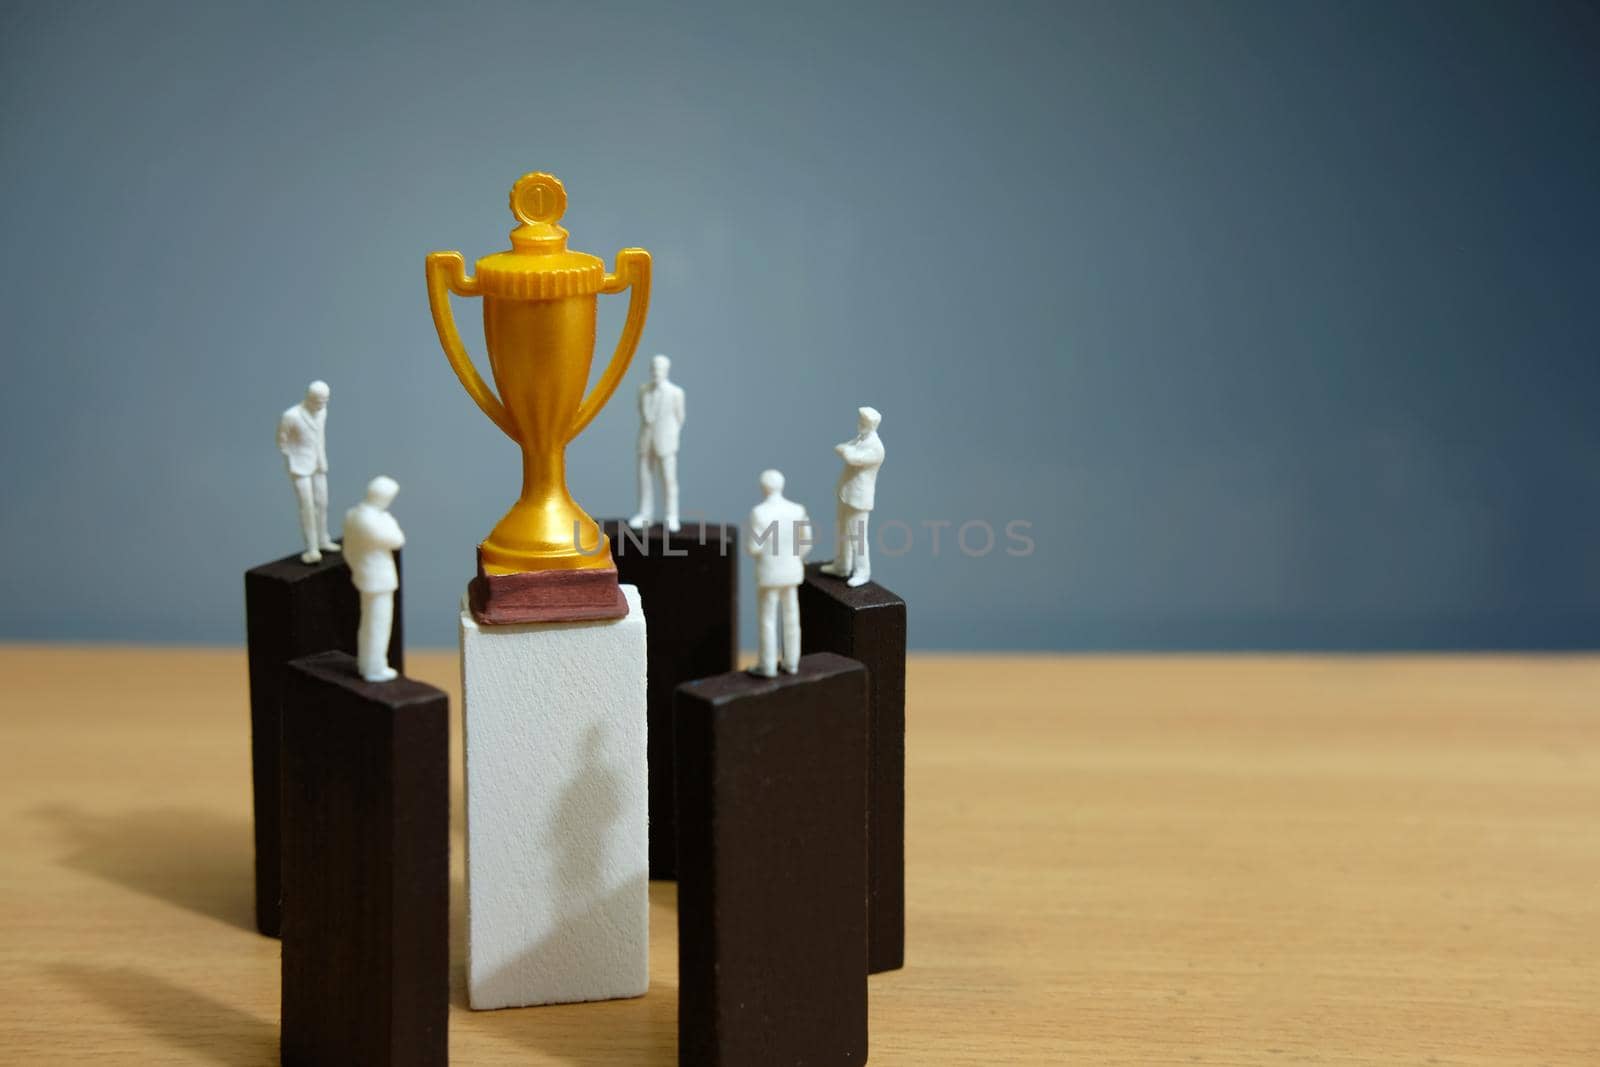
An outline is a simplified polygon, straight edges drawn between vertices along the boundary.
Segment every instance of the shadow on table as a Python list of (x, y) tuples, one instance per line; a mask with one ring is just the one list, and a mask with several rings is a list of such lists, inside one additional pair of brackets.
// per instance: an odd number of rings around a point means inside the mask
[(154, 974), (127, 967), (116, 968), (61, 964), (48, 968), (50, 974), (119, 1013), (127, 1021), (171, 1045), (214, 1062), (239, 1066), (277, 1064), (279, 1057), (278, 1025), (213, 999), (196, 990), (180, 987)]
[(29, 815), (56, 828), (66, 848), (58, 860), (61, 865), (175, 904), (247, 930), (254, 930), (253, 839), (250, 824), (197, 808), (153, 808), (98, 815), (60, 804), (34, 808)]

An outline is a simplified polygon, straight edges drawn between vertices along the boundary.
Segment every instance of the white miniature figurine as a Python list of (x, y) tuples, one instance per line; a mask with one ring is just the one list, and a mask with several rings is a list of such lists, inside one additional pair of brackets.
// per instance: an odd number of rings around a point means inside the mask
[(357, 637), (358, 667), (363, 678), (370, 682), (388, 681), (399, 675), (386, 661), (393, 620), (394, 594), (398, 586), (398, 576), (392, 552), (404, 545), (404, 536), (397, 522), (387, 510), (398, 492), (398, 484), (388, 477), (378, 476), (369, 483), (365, 499), (346, 513), (344, 529), (346, 544), (345, 554), (353, 582), (360, 595), (360, 620)]
[(306, 549), (301, 556), (302, 563), (313, 564), (320, 562), (322, 550), (337, 551), (341, 546), (332, 539), (328, 526), (327, 458), (325, 436), (326, 411), (330, 390), (325, 382), (318, 380), (310, 383), (304, 400), (286, 410), (280, 418), (276, 435), (277, 447), (285, 459), (288, 473), (298, 501), (301, 528)]
[(778, 660), (777, 618), (781, 601), (783, 621), (782, 664), (786, 673), (797, 673), (801, 646), (801, 636), (797, 589), (804, 579), (804, 560), (811, 550), (810, 522), (805, 507), (782, 496), (785, 480), (781, 472), (769, 469), (761, 473), (759, 483), (766, 498), (750, 512), (745, 550), (754, 558), (759, 630), (758, 663), (750, 672), (763, 677), (776, 677)]
[(864, 406), (858, 409), (858, 432), (854, 439), (836, 445), (834, 449), (844, 462), (837, 493), (836, 551), (834, 559), (820, 568), (824, 573), (847, 578), (847, 586), (856, 587), (867, 583), (871, 576), (868, 531), (868, 518), (874, 504), (876, 478), (886, 453), (877, 432), (882, 417), (873, 407)]
[(670, 532), (680, 531), (678, 483), (676, 464), (680, 432), (685, 420), (685, 394), (682, 388), (668, 380), (671, 359), (658, 353), (651, 361), (651, 380), (640, 387), (639, 404), (641, 424), (638, 442), (638, 483), (639, 511), (628, 521), (631, 528), (642, 529), (652, 521), (654, 509), (653, 494), (653, 474), (659, 471), (665, 499), (665, 523)]

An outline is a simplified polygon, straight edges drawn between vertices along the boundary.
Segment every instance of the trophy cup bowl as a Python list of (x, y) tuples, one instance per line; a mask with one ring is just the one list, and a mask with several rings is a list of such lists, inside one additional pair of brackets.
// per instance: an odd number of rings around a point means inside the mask
[[(464, 388), (489, 418), (520, 447), (524, 475), (519, 498), (478, 547), (478, 574), (469, 588), (469, 603), (480, 624), (615, 618), (627, 614), (605, 533), (572, 498), (565, 479), (565, 448), (610, 400), (634, 355), (648, 310), (650, 253), (634, 247), (618, 252), (616, 272), (606, 272), (600, 258), (566, 248), (567, 231), (558, 225), (567, 201), (562, 183), (550, 174), (531, 173), (518, 180), (510, 193), (511, 210), (521, 224), (511, 233), (512, 249), (479, 259), (470, 277), (460, 252), (434, 252), (427, 257), (426, 274), (430, 306), (443, 350)], [(631, 291), (618, 347), (592, 391), (584, 397), (596, 343), (597, 294)], [(486, 351), (498, 395), (484, 383), (458, 335), (449, 303), (449, 294), (482, 297)]]

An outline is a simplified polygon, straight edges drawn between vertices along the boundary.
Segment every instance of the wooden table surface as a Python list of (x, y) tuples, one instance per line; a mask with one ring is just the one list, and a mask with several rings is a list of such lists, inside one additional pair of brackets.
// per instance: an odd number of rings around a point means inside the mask
[[(908, 677), (908, 967), (871, 980), (872, 1064), (1600, 1064), (1600, 658), (931, 657), (915, 656)], [(245, 660), (239, 651), (66, 649), (0, 647), (0, 1062), (276, 1064), (279, 944), (254, 933)], [(673, 885), (651, 884), (652, 991), (642, 1000), (473, 1014), (461, 1002), (460, 805), (456, 805), (453, 1060), (459, 1064), (675, 1063), (676, 959)], [(417, 653), (412, 673), (458, 694), (454, 653)]]

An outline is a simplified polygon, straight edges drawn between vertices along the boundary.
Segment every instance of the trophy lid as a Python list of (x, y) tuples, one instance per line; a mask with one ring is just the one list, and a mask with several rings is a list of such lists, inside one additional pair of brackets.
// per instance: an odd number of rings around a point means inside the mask
[(536, 172), (524, 175), (511, 187), (510, 208), (521, 224), (509, 234), (513, 248), (478, 259), (475, 270), (480, 289), (485, 295), (521, 299), (549, 299), (594, 294), (601, 290), (605, 274), (603, 261), (596, 256), (567, 249), (568, 231), (557, 224), (566, 208), (566, 193), (560, 180), (548, 173)]

